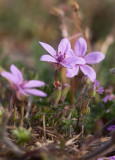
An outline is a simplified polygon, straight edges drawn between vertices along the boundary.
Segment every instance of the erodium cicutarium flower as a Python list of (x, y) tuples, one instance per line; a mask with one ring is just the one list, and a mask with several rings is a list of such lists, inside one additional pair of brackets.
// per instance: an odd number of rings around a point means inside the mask
[(21, 100), (21, 95), (27, 96), (32, 95), (43, 97), (46, 97), (47, 95), (47, 94), (40, 90), (33, 88), (36, 87), (40, 87), (45, 85), (45, 83), (41, 81), (37, 80), (33, 80), (27, 81), (23, 80), (23, 76), (19, 69), (13, 64), (12, 64), (10, 68), (11, 73), (9, 72), (4, 71), (0, 74), (10, 82), (11, 86), (14, 90), (18, 99)]
[(41, 56), (40, 61), (44, 61), (54, 64), (56, 70), (57, 70), (61, 67), (72, 68), (72, 64), (83, 64), (85, 63), (84, 59), (83, 59), (80, 57), (73, 57), (73, 52), (71, 48), (71, 45), (68, 39), (67, 38), (63, 38), (65, 39), (62, 39), (60, 43), (59, 42), (58, 51), (55, 51), (53, 47), (52, 47), (48, 44), (41, 42), (39, 42), (42, 46), (50, 55), (45, 55)]
[(85, 39), (83, 38), (79, 38), (76, 43), (75, 45), (75, 49), (73, 53), (73, 56), (76, 57), (80, 57), (82, 58), (81, 62), (82, 60), (82, 64), (77, 62), (78, 63), (71, 65), (73, 66), (71, 70), (71, 68), (69, 69), (67, 69), (66, 75), (67, 77), (71, 77), (71, 78), (78, 74), (79, 69), (81, 69), (81, 70), (84, 74), (85, 76), (86, 74), (93, 83), (96, 79), (96, 73), (92, 67), (86, 64), (90, 64), (90, 65), (98, 63), (102, 61), (105, 57), (103, 53), (97, 51), (93, 52), (90, 53), (85, 56), (85, 54), (87, 51), (87, 44)]

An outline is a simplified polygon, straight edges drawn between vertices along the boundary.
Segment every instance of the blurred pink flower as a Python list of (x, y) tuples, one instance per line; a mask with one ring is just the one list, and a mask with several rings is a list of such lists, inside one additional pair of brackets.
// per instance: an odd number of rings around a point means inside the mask
[(115, 125), (112, 125), (107, 128), (108, 131), (112, 131), (115, 130)]
[(112, 101), (112, 99), (111, 95), (106, 95), (103, 100), (105, 103), (109, 100)]
[[(106, 156), (107, 160), (115, 160), (115, 156), (110, 156), (112, 157), (107, 157)], [(99, 158), (96, 160), (104, 160), (106, 158)]]
[(103, 100), (106, 104), (109, 99), (110, 101), (115, 100), (115, 95), (111, 92), (113, 92), (113, 88), (111, 87), (109, 87), (109, 88), (105, 90), (105, 93), (106, 95)]
[(5, 78), (11, 83), (11, 87), (15, 90), (16, 95), (19, 100), (21, 99), (21, 95), (27, 96), (32, 95), (43, 97), (46, 97), (47, 95), (47, 94), (40, 90), (32, 88), (35, 87), (40, 87), (45, 85), (45, 83), (41, 81), (36, 80), (24, 81), (23, 78), (22, 74), (18, 68), (13, 64), (12, 64), (10, 68), (11, 73), (9, 72), (4, 71), (0, 74)]
[(83, 63), (82, 64), (77, 62), (78, 63), (74, 64), (72, 69), (70, 68), (71, 69), (67, 69), (66, 76), (69, 77), (73, 77), (78, 74), (79, 68), (80, 68), (83, 73), (89, 77), (92, 82), (94, 82), (96, 79), (96, 73), (93, 69), (93, 68), (86, 64), (92, 64), (90, 65), (101, 62), (105, 57), (103, 53), (95, 51), (96, 52), (92, 52), (88, 54), (85, 56), (86, 51), (87, 53), (87, 44), (85, 39), (83, 38), (79, 38), (76, 43), (75, 46), (75, 51), (72, 53), (73, 57), (81, 58)]
[(71, 45), (68, 39), (66, 38), (64, 38), (64, 40), (63, 38), (59, 44), (57, 53), (56, 51), (55, 51), (53, 47), (52, 47), (48, 44), (41, 42), (39, 42), (42, 46), (50, 55), (45, 55), (41, 56), (40, 61), (45, 61), (51, 63), (53, 63), (55, 67), (56, 70), (60, 68), (61, 67), (72, 68), (72, 66), (70, 65), (74, 64), (78, 63), (77, 64), (81, 63), (79, 64), (84, 64), (84, 60), (80, 57), (73, 57), (72, 54), (73, 54), (72, 52)]

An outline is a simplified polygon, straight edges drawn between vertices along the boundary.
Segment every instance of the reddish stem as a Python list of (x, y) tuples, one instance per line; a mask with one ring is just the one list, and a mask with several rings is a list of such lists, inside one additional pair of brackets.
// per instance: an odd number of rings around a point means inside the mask
[(15, 92), (13, 92), (10, 102), (9, 109), (10, 114), (11, 113), (13, 109), (13, 107), (15, 100)]
[(57, 84), (57, 70), (55, 70), (55, 80), (54, 83), (56, 87)]

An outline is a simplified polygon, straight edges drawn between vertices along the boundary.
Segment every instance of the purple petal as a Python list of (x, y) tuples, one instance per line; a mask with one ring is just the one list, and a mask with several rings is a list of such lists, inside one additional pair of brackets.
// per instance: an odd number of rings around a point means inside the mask
[(32, 80), (28, 81), (27, 83), (25, 83), (23, 87), (26, 88), (39, 87), (44, 86), (46, 84), (44, 82), (36, 80)]
[(75, 56), (75, 54), (71, 48), (67, 53), (66, 56), (66, 58), (70, 57)]
[(100, 83), (97, 79), (96, 81), (95, 79), (94, 84), (93, 86), (96, 87), (100, 87)]
[(23, 78), (22, 74), (18, 68), (13, 64), (12, 64), (10, 68), (12, 74), (17, 77), (19, 83), (22, 83), (23, 82)]
[(109, 126), (107, 129), (108, 131), (112, 131), (115, 130), (115, 125), (111, 125), (113, 126)]
[(109, 157), (108, 156), (109, 160), (115, 160), (115, 156), (111, 156), (113, 157)]
[(58, 54), (62, 53), (61, 54), (67, 53), (70, 49), (71, 51), (71, 45), (68, 39), (67, 38), (63, 38), (65, 39), (62, 39), (58, 47)]
[(101, 62), (105, 57), (105, 55), (103, 53), (99, 52), (92, 52), (88, 54), (84, 57), (84, 58), (88, 64), (93, 64)]
[(29, 94), (42, 97), (46, 97), (48, 95), (46, 93), (40, 90), (36, 89), (25, 89), (25, 92)]
[(43, 55), (42, 57), (41, 55), (40, 61), (44, 61), (49, 62), (57, 63), (56, 59), (49, 55)]
[(39, 42), (45, 50), (49, 53), (54, 57), (56, 56), (56, 52), (53, 47), (50, 46), (50, 45), (43, 42)]
[(29, 96), (25, 91), (25, 90), (20, 87), (18, 87), (18, 92), (19, 92), (25, 96)]
[(109, 100), (111, 101), (112, 99), (110, 95), (106, 95), (108, 96), (105, 96), (103, 100), (105, 103)]
[(5, 71), (1, 72), (1, 75), (9, 81), (15, 83), (13, 84), (17, 84), (18, 80), (17, 77), (16, 77), (10, 73)]
[(87, 65), (80, 65), (80, 68), (84, 74), (88, 76), (93, 83), (96, 79), (96, 73), (93, 69), (93, 68)]
[(83, 38), (79, 38), (76, 43), (75, 46), (75, 54), (78, 56), (82, 56), (80, 57), (84, 56), (87, 51), (87, 44), (85, 39)]
[(64, 67), (67, 68), (71, 68), (73, 67), (69, 64), (64, 62), (59, 63)]
[(84, 58), (76, 56), (72, 56), (74, 57), (69, 57), (63, 61), (67, 61), (68, 63), (75, 64), (86, 64), (86, 62)]
[(67, 69), (66, 72), (66, 77), (72, 78), (73, 77), (78, 74), (79, 69), (79, 65), (77, 65), (71, 69)]
[(104, 90), (104, 88), (100, 86), (96, 91), (100, 94), (103, 94)]

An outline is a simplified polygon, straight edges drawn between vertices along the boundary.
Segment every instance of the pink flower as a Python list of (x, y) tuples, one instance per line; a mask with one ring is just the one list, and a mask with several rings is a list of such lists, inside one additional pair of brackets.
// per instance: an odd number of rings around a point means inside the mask
[(15, 91), (16, 95), (19, 100), (21, 99), (21, 95), (27, 96), (32, 95), (43, 97), (47, 96), (47, 94), (40, 90), (32, 88), (35, 87), (40, 87), (45, 85), (45, 83), (41, 81), (36, 80), (24, 81), (23, 78), (22, 74), (18, 68), (13, 64), (12, 64), (10, 68), (11, 73), (9, 72), (4, 71), (0, 74), (9, 81), (10, 81), (12, 87)]
[(106, 104), (108, 100), (113, 101), (111, 100), (115, 100), (115, 95), (111, 92), (113, 92), (113, 88), (109, 87), (111, 88), (106, 89), (105, 92), (106, 95), (103, 100)]
[(82, 72), (89, 77), (92, 82), (94, 82), (96, 79), (96, 73), (93, 69), (93, 68), (86, 64), (92, 64), (90, 65), (101, 62), (105, 57), (103, 53), (99, 52), (95, 51), (97, 52), (92, 52), (88, 54), (85, 56), (86, 51), (87, 53), (87, 44), (84, 38), (79, 38), (76, 43), (75, 46), (75, 50), (73, 54), (74, 57), (82, 58), (82, 60), (81, 61), (85, 63), (81, 63), (83, 64), (76, 62), (78, 63), (74, 64), (72, 69), (70, 68), (71, 69), (67, 69), (66, 75), (67, 77), (71, 77), (71, 78), (78, 74), (79, 69), (81, 69)]
[(111, 125), (113, 126), (109, 126), (107, 129), (108, 131), (112, 131), (115, 130), (115, 125)]
[[(106, 157), (107, 160), (115, 160), (115, 156), (110, 156), (112, 157)], [(96, 160), (104, 160), (106, 158), (99, 158)]]
[(77, 64), (81, 63), (79, 64), (84, 64), (84, 60), (80, 57), (73, 57), (72, 54), (73, 54), (72, 52), (71, 45), (68, 39), (64, 38), (64, 40), (63, 38), (59, 44), (57, 53), (56, 51), (55, 51), (53, 47), (52, 47), (48, 44), (41, 42), (39, 42), (42, 46), (50, 55), (45, 55), (41, 56), (40, 61), (45, 61), (51, 63), (53, 63), (55, 67), (56, 70), (60, 68), (61, 67), (72, 68), (72, 66), (70, 65), (77, 63)]

